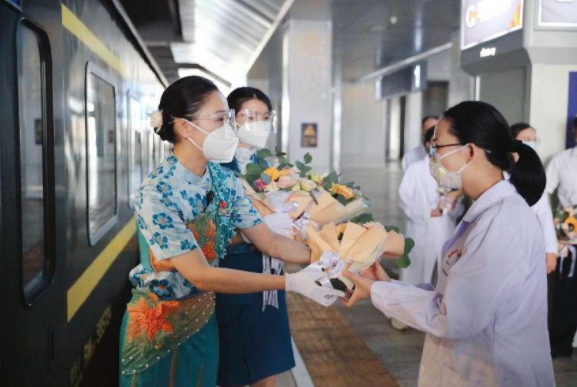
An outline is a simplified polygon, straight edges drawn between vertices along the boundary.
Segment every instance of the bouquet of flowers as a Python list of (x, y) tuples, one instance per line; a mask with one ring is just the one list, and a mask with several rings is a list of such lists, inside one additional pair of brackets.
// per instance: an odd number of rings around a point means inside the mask
[(554, 224), (556, 229), (558, 240), (563, 244), (577, 244), (577, 206), (573, 206), (555, 211), (554, 216)]
[(312, 161), (312, 156), (307, 153), (303, 162), (296, 161), (295, 165), (289, 163), (284, 152), (276, 155), (279, 161), (278, 166), (270, 166), (266, 159), (272, 157), (272, 153), (265, 149), (257, 153), (257, 163), (247, 164), (247, 173), (241, 177), (247, 193), (253, 200), (256, 209), (264, 216), (277, 212), (289, 212), (294, 221), (303, 218), (297, 228), (302, 230), (303, 221), (312, 222), (321, 226), (331, 222), (337, 224), (362, 215), (361, 221), (372, 221), (372, 215), (363, 213), (370, 205), (370, 201), (362, 193), (360, 189), (354, 182), (345, 183), (339, 182), (339, 176), (335, 172), (321, 175), (313, 171), (309, 165)]
[(403, 237), (395, 227), (385, 227), (378, 223), (373, 222), (362, 225), (349, 222), (337, 226), (333, 223), (326, 224), (319, 230), (309, 224), (306, 230), (308, 244), (312, 251), (311, 255), (313, 264), (309, 268), (321, 271), (327, 275), (318, 283), (323, 286), (329, 286), (341, 290), (352, 290), (353, 284), (346, 278), (341, 275), (347, 263), (351, 263), (347, 270), (357, 273), (373, 264), (382, 256), (394, 259), (399, 267), (407, 267), (410, 263), (408, 256), (415, 244), (412, 239)]

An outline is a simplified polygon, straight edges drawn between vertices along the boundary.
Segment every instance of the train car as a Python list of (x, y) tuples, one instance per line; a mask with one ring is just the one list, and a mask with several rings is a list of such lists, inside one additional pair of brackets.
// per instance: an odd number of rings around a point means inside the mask
[(147, 114), (155, 109), (166, 82), (117, 0), (0, 0), (0, 204), (0, 386), (76, 386), (82, 383), (83, 371), (90, 363), (112, 320), (121, 318), (129, 293), (128, 273), (138, 259), (132, 196), (142, 180), (164, 156), (169, 147), (148, 129)]

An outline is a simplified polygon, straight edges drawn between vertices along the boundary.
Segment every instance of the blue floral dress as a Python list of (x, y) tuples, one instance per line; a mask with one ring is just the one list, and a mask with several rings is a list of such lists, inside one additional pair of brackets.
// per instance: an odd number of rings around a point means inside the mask
[(134, 287), (132, 300), (128, 304), (121, 331), (120, 356), (120, 386), (181, 385), (211, 387), (216, 385), (218, 362), (218, 335), (214, 313), (214, 293), (201, 292), (172, 266), (169, 259), (200, 248), (212, 266), (218, 266), (219, 261), (226, 253), (226, 248), (237, 229), (250, 228), (261, 223), (260, 217), (245, 194), (241, 184), (230, 170), (222, 168), (219, 164), (209, 162), (204, 177), (196, 176), (179, 163), (175, 156), (171, 155), (143, 182), (135, 202), (141, 263), (131, 271), (129, 277)]

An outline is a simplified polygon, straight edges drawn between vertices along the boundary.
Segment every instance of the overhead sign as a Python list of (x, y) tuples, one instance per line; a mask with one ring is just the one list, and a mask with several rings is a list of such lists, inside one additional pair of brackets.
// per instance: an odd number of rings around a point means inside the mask
[(523, 0), (462, 0), (461, 19), (461, 49), (466, 49), (518, 30), (522, 29), (523, 25)]
[(382, 100), (401, 95), (409, 94), (409, 93), (421, 91), (427, 88), (427, 62), (423, 61), (407, 67), (390, 74), (378, 78), (376, 82), (376, 92), (375, 94), (376, 100)]
[(565, 27), (577, 27), (577, 0), (540, 0), (539, 17), (539, 25), (542, 26)]

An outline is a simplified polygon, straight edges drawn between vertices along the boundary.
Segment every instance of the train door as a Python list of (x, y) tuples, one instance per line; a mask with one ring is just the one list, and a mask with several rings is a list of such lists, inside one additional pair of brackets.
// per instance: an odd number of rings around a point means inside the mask
[[(59, 33), (52, 28), (49, 36), (44, 27), (56, 22), (50, 18), (57, 14), (49, 10), (58, 3), (50, 1), (38, 6), (44, 6), (43, 14), (38, 20), (28, 16), (27, 10), (20, 0), (0, 0), (0, 102), (0, 174), (1, 178), (0, 195), (0, 301), (0, 384), (8, 386), (55, 385), (61, 376), (56, 360), (57, 352), (56, 343), (62, 331), (64, 315), (64, 295), (57, 277), (64, 256), (58, 235), (65, 231), (61, 221), (57, 230), (56, 188), (61, 182), (55, 171), (56, 159), (62, 160), (55, 152), (55, 119), (61, 117), (61, 105), (54, 97), (53, 85), (58, 85), (59, 76), (54, 77), (53, 69), (58, 68), (53, 61), (52, 40), (58, 41)], [(34, 16), (34, 1), (27, 2)], [(59, 89), (56, 95), (62, 95)]]

